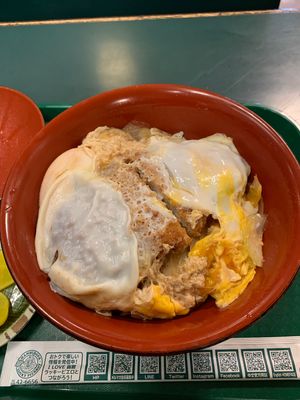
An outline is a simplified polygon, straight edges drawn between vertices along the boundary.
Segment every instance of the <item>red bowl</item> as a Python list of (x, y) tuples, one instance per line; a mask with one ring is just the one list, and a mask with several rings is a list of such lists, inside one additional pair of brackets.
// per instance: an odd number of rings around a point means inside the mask
[[(58, 327), (81, 340), (97, 346), (114, 350), (139, 353), (164, 353), (182, 351), (207, 346), (227, 338), (250, 324), (269, 309), (288, 287), (297, 271), (300, 260), (299, 238), (300, 234), (300, 173), (298, 163), (285, 143), (271, 127), (256, 115), (232, 100), (207, 91), (174, 85), (144, 85), (123, 88), (100, 94), (79, 103), (57, 117), (42, 130), (30, 145), (12, 170), (4, 191), (1, 216), (1, 231), (4, 253), (12, 275), (27, 298), (42, 315)], [(51, 291), (46, 275), (39, 269), (35, 252), (34, 241), (38, 209), (39, 190), (44, 175), (51, 162), (64, 151), (79, 144), (86, 134), (100, 125), (121, 127), (133, 120), (141, 121), (170, 132), (184, 131), (187, 138), (200, 138), (219, 131), (231, 136), (241, 154), (248, 162), (261, 181), (267, 222), (264, 237), (264, 264), (242, 296), (225, 310), (219, 310), (211, 300), (184, 317), (164, 321), (151, 321), (145, 322), (128, 318), (104, 317)]]

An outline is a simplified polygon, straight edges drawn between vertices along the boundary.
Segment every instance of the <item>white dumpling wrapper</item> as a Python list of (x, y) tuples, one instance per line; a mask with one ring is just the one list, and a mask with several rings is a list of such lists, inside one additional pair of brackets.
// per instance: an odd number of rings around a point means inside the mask
[(107, 310), (118, 309), (122, 311), (128, 311), (132, 308), (133, 295), (138, 283), (138, 265), (136, 237), (130, 228), (130, 212), (121, 195), (109, 182), (88, 172), (78, 171), (67, 171), (58, 178), (49, 186), (41, 204), (37, 226), (36, 237), (36, 252), (40, 268), (50, 276), (52, 288), (59, 293), (82, 303), (86, 306), (98, 310)]

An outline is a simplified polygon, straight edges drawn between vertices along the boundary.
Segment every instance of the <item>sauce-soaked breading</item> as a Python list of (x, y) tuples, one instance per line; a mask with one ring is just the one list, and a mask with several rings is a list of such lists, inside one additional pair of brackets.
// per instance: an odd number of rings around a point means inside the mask
[(140, 157), (144, 149), (144, 144), (133, 139), (131, 135), (120, 129), (105, 127), (101, 127), (89, 133), (83, 141), (81, 147), (88, 148), (92, 150), (95, 154), (95, 169), (99, 172), (113, 161), (117, 160), (121, 162), (128, 163), (132, 162)]
[(146, 277), (149, 268), (151, 268), (154, 262), (158, 262), (160, 266), (163, 264), (164, 258), (171, 250), (175, 252), (182, 252), (190, 245), (191, 241), (185, 230), (181, 226), (174, 215), (169, 211), (165, 205), (149, 187), (145, 184), (131, 164), (119, 163), (117, 162), (110, 165), (109, 167), (102, 171), (102, 175), (114, 183), (115, 187), (120, 191), (124, 199), (130, 210), (132, 220), (131, 227), (137, 238), (138, 246), (138, 254), (141, 280)]

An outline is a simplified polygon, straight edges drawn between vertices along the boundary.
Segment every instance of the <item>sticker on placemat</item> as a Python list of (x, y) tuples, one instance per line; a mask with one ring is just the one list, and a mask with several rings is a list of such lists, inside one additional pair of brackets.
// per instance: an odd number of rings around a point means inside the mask
[(153, 382), (221, 380), (275, 380), (300, 379), (300, 337), (268, 338), (233, 338), (214, 346), (185, 353), (160, 356), (156, 355), (143, 355), (139, 356), (108, 351), (93, 347), (78, 341), (20, 342), (9, 342), (3, 365), (0, 386), (48, 384), (57, 384), (135, 382)]
[(45, 353), (44, 362), (42, 373), (41, 376), (41, 381), (45, 383), (58, 382), (80, 382), (82, 363), (83, 365), (83, 353), (75, 351), (65, 352), (58, 352), (60, 351), (52, 352), (53, 351)]

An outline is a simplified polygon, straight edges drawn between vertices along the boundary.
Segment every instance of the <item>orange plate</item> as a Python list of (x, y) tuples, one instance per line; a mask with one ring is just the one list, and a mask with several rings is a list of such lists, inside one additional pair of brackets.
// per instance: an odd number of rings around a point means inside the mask
[(0, 195), (2, 194), (7, 177), (11, 168), (15, 161), (20, 155), (36, 133), (44, 126), (44, 121), (41, 112), (35, 103), (28, 97), (22, 93), (13, 89), (5, 87), (0, 87), (0, 163), (1, 167), (0, 174)]
[[(88, 99), (74, 106), (51, 121), (37, 136), (14, 167), (9, 177), (3, 196), (1, 230), (5, 255), (12, 274), (21, 289), (36, 308), (50, 321), (70, 334), (93, 345), (114, 350), (139, 353), (164, 353), (181, 351), (207, 346), (227, 338), (256, 320), (278, 299), (289, 285), (298, 268), (300, 256), (299, 238), (300, 234), (300, 176), (299, 165), (285, 143), (268, 124), (244, 107), (227, 98), (203, 90), (174, 85), (142, 85), (113, 90)], [(128, 318), (116, 317), (111, 318), (102, 316), (51, 291), (47, 277), (38, 267), (35, 253), (34, 240), (38, 209), (39, 190), (44, 175), (51, 162), (64, 151), (79, 144), (86, 134), (100, 125), (121, 127), (133, 120), (141, 121), (170, 132), (184, 131), (187, 138), (197, 139), (217, 132), (222, 132), (232, 137), (242, 156), (247, 160), (262, 183), (265, 208), (268, 217), (264, 238), (264, 265), (241, 297), (225, 310), (219, 310), (211, 300), (186, 316), (166, 321), (151, 321), (145, 322)]]

